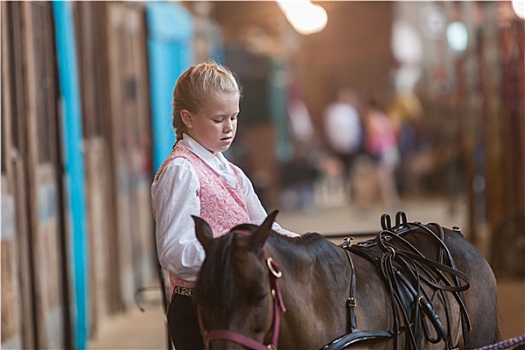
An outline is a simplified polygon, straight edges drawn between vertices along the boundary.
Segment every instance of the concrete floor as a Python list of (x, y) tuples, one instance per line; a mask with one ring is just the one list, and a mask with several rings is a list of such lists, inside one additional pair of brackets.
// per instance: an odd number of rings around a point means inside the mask
[[(128, 312), (112, 318), (102, 324), (99, 331), (88, 344), (88, 349), (166, 349), (167, 339), (164, 314), (158, 295), (151, 295), (143, 313), (134, 308)], [(384, 212), (381, 206), (377, 205), (365, 212), (357, 210), (351, 206), (342, 206), (331, 208), (324, 208), (303, 212), (281, 212), (276, 219), (282, 226), (289, 230), (301, 233), (315, 231), (323, 234), (340, 233), (375, 232), (380, 228), (380, 217)], [(500, 330), (502, 340), (508, 339), (525, 334), (525, 281), (521, 280), (503, 279), (498, 281), (498, 302)], [(465, 228), (465, 209), (459, 206), (451, 213), (443, 201), (426, 199), (423, 201), (413, 200), (402, 204), (409, 221), (419, 221), (424, 223), (437, 222), (444, 226), (451, 227), (455, 225)]]

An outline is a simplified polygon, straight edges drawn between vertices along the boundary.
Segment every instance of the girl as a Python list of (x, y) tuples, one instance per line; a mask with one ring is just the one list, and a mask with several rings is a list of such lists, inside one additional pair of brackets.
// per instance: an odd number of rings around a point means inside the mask
[[(236, 134), (241, 92), (237, 79), (227, 68), (215, 63), (203, 63), (191, 67), (180, 76), (174, 89), (172, 122), (178, 139), (173, 150), (158, 170), (151, 188), (153, 212), (156, 222), (156, 236), (159, 261), (162, 267), (169, 272), (172, 291), (172, 298), (168, 311), (168, 327), (171, 338), (177, 350), (204, 348), (197, 317), (196, 309), (191, 298), (199, 270), (205, 256), (204, 251), (195, 236), (194, 225), (191, 215), (200, 216), (209, 223), (216, 237), (224, 234), (237, 224), (244, 223), (261, 224), (267, 214), (256, 194), (250, 181), (244, 173), (221, 154), (231, 146)], [(292, 236), (296, 235), (275, 224), (274, 229), (281, 233)]]

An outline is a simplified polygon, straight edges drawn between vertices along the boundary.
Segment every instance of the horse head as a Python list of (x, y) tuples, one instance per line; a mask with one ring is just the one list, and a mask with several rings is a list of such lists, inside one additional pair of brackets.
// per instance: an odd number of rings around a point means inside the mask
[(277, 279), (281, 276), (278, 267), (272, 260), (264, 246), (266, 241), (272, 232), (271, 228), (278, 211), (273, 211), (260, 226), (247, 224), (239, 225), (223, 236), (214, 239), (210, 226), (201, 218), (194, 216), (196, 235), (207, 254), (200, 271), (195, 292), (195, 302), (198, 306), (199, 320), (205, 343), (211, 349), (225, 349), (243, 346), (254, 349), (266, 349), (276, 347), (279, 325), (279, 311), (285, 309), (281, 299)]

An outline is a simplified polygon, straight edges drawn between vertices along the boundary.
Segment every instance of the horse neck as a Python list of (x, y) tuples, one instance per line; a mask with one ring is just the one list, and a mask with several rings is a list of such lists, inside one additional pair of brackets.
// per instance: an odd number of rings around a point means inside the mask
[(312, 283), (332, 283), (332, 280), (341, 277), (340, 274), (348, 275), (350, 267), (342, 249), (318, 234), (308, 234), (299, 238), (291, 239), (287, 237), (283, 237), (277, 234), (273, 234), (268, 241), (268, 249), (273, 258), (279, 265), (284, 274), (288, 275), (286, 281), (296, 281), (302, 285), (309, 281)]
[[(311, 348), (313, 344), (317, 344), (321, 347), (318, 331), (318, 321), (322, 320), (323, 324), (327, 322), (334, 337), (346, 331), (346, 309), (339, 307), (339, 300), (347, 300), (350, 275), (350, 266), (343, 250), (321, 236), (317, 236), (296, 238), (292, 240), (275, 238), (267, 241), (268, 252), (279, 265), (283, 275), (279, 280), (283, 300), (287, 310), (281, 317), (281, 337), (278, 345), (283, 348)], [(320, 300), (326, 307), (318, 307)]]

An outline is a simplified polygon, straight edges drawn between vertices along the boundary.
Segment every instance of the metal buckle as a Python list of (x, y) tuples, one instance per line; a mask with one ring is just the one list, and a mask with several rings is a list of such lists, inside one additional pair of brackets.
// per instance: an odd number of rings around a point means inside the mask
[(194, 289), (180, 286), (175, 286), (175, 293), (184, 296), (192, 296), (193, 290)]
[(356, 307), (357, 303), (355, 298), (353, 297), (349, 297), (347, 300), (348, 306), (351, 307)]
[(279, 267), (274, 266), (273, 261), (274, 260), (270, 257), (268, 257), (266, 261), (267, 263), (267, 265), (270, 271), (276, 278), (281, 278), (282, 276), (282, 272), (277, 268)]

